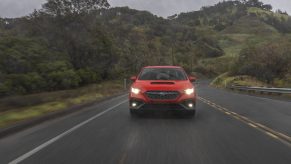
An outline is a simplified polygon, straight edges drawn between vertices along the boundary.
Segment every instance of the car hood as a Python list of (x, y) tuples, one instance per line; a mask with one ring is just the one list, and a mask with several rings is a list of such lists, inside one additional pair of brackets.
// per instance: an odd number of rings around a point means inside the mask
[(142, 80), (138, 80), (131, 86), (140, 89), (141, 89), (142, 92), (151, 91), (183, 91), (186, 89), (193, 88), (193, 84), (187, 80), (183, 81), (154, 81)]

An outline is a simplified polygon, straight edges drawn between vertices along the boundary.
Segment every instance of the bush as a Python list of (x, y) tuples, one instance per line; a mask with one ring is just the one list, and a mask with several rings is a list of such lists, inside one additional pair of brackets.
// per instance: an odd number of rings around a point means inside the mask
[(46, 86), (46, 82), (44, 78), (43, 78), (37, 73), (30, 73), (26, 74), (12, 74), (6, 75), (6, 79), (5, 79), (4, 83), (1, 84), (0, 88), (1, 92), (0, 90), (2, 96), (7, 95), (20, 94), (24, 94), (28, 93), (37, 92), (41, 91)]
[(255, 86), (260, 87), (267, 86), (266, 84), (253, 77), (247, 76), (246, 75), (242, 76), (230, 76), (229, 73), (225, 73), (223, 74), (222, 74), (216, 78), (211, 82), (211, 85), (218, 87), (225, 87), (233, 85), (246, 86)]
[(281, 41), (280, 44), (276, 43), (268, 43), (268, 44), (256, 47), (248, 47), (242, 50), (238, 59), (235, 63), (232, 68), (232, 75), (249, 75), (258, 78), (258, 79), (268, 83), (272, 83), (276, 77), (280, 79), (285, 77), (288, 72), (288, 69), (291, 63), (291, 44), (288, 42)]
[(0, 97), (2, 97), (7, 96), (10, 90), (10, 88), (6, 85), (4, 83), (0, 83)]
[(101, 81), (101, 77), (100, 73), (97, 72), (92, 70), (93, 69), (86, 68), (84, 69), (79, 69), (77, 72), (77, 73), (79, 76), (81, 80), (82, 85), (83, 84), (86, 84), (93, 83)]
[(276, 78), (274, 81), (274, 85), (277, 87), (282, 87), (291, 88), (291, 74), (287, 74), (284, 78), (280, 79)]
[(21, 82), (24, 89), (28, 92), (37, 92), (43, 90), (46, 85), (46, 82), (44, 78), (39, 75), (40, 74), (33, 72), (35, 73), (30, 73), (20, 76), (21, 78)]
[(213, 39), (214, 38), (210, 38), (202, 37), (198, 42), (196, 46), (196, 52), (198, 55), (198, 56), (206, 58), (211, 58), (218, 57), (224, 55), (224, 52), (219, 45), (217, 40)]
[(80, 85), (81, 80), (77, 73), (74, 70), (70, 69), (71, 70), (58, 71), (52, 72), (47, 75), (48, 87), (53, 90), (60, 89), (67, 89), (77, 87)]

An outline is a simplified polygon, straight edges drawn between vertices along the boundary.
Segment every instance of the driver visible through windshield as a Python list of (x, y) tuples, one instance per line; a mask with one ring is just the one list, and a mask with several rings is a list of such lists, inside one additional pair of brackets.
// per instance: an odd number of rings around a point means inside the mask
[(184, 71), (180, 69), (176, 68), (145, 68), (142, 72), (139, 77), (139, 80), (187, 80), (187, 77)]

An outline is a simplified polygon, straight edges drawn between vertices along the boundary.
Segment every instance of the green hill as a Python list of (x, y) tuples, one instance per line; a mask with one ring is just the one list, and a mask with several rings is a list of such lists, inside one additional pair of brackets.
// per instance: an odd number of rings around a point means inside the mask
[[(290, 70), (288, 64), (283, 64), (287, 69), (283, 70), (277, 67), (273, 67), (273, 70), (280, 70), (276, 72), (268, 69), (275, 61), (266, 62), (268, 56), (272, 56), (277, 60), (281, 62), (291, 63), (290, 55), (287, 44), (290, 44), (291, 21), (291, 17), (286, 13), (279, 10), (276, 12), (271, 11), (272, 7), (255, 0), (251, 0), (249, 1), (233, 1), (221, 2), (213, 6), (204, 7), (199, 11), (179, 14), (174, 21), (194, 27), (197, 29), (204, 29), (203, 35), (214, 36), (224, 52), (224, 55), (216, 58), (207, 58), (199, 59), (197, 66), (198, 70), (213, 75), (217, 75), (226, 72), (231, 72), (229, 76), (246, 75), (252, 76), (262, 81), (279, 86), (285, 86), (291, 84), (285, 79), (290, 79)], [(279, 47), (278, 43), (284, 44), (286, 45), (280, 48), (286, 50), (283, 60), (280, 55), (282, 52), (275, 52), (272, 54), (263, 51), (271, 46)], [(247, 55), (252, 55), (250, 62), (238, 63), (246, 52)], [(265, 56), (260, 58), (255, 54), (264, 54)], [(259, 72), (255, 73), (259, 67), (261, 67)], [(262, 52), (256, 52), (254, 51), (262, 51)]]

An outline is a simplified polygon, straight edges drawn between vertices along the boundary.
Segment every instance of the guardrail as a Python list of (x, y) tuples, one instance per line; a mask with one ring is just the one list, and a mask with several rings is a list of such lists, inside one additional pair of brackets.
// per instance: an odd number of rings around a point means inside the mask
[(243, 91), (258, 93), (265, 94), (263, 93), (272, 94), (280, 94), (278, 95), (285, 94), (291, 94), (291, 88), (275, 88), (259, 87), (253, 87), (243, 86), (239, 86), (231, 85), (233, 86), (228, 86), (229, 89)]

